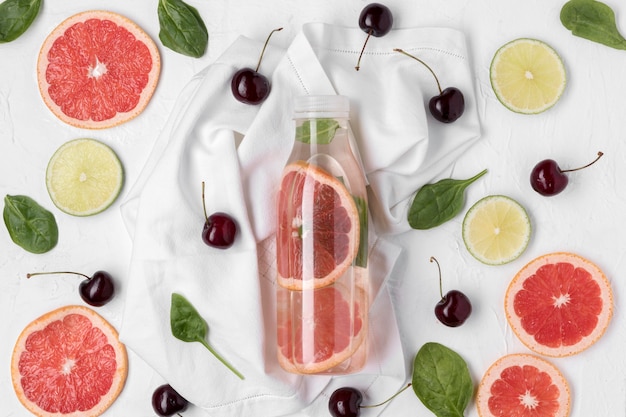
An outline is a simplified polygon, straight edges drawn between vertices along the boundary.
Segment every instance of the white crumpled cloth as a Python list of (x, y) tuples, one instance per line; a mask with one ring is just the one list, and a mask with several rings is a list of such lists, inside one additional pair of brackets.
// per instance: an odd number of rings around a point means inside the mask
[[(133, 245), (120, 339), (187, 399), (213, 416), (256, 415), (267, 417), (294, 414), (315, 416), (327, 409), (327, 397), (336, 387), (348, 385), (361, 389), (372, 403), (384, 400), (406, 384), (410, 364), (404, 363), (401, 340), (385, 283), (401, 250), (383, 237), (409, 230), (405, 215), (414, 191), (449, 167), (481, 135), (464, 34), (447, 28), (422, 28), (391, 31), (386, 37), (370, 39), (358, 73), (354, 68), (366, 34), (360, 30), (315, 23), (305, 25), (286, 51), (269, 46), (259, 71), (271, 78), (272, 90), (267, 100), (260, 106), (243, 105), (232, 97), (229, 80), (238, 68), (255, 66), (250, 58), (259, 55), (263, 43), (240, 38), (211, 65), (194, 77), (184, 89), (141, 175), (121, 208)], [(281, 370), (275, 358), (274, 275), (274, 197), (279, 178), (294, 141), (293, 97), (306, 94), (343, 94), (351, 100), (351, 125), (369, 183), (372, 220), (370, 271), (374, 300), (371, 307), (370, 358), (365, 369), (354, 375), (337, 377), (292, 375)], [(246, 377), (240, 380), (198, 343), (186, 343), (172, 337), (169, 324), (170, 297), (174, 291), (183, 295), (196, 307), (209, 326), (208, 342)], [(465, 93), (466, 113), (453, 124), (441, 124), (428, 115), (427, 100), (438, 92), (433, 76), (417, 62), (392, 50), (399, 47), (426, 60), (439, 75), (442, 86), (455, 86)], [(205, 246), (200, 237), (204, 221), (201, 193), (201, 182), (206, 182), (205, 199), (208, 213), (222, 211), (231, 214), (238, 222), (239, 234), (234, 245), (225, 251)], [(378, 414), (383, 408), (368, 409), (368, 415)]]

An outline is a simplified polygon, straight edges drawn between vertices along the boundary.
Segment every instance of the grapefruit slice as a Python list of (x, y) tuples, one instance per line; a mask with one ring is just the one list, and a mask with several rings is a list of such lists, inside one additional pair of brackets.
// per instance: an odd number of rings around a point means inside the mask
[(96, 10), (79, 13), (67, 19), (54, 29), (44, 42), (40, 50), (37, 67), (37, 74), (40, 92), (45, 103), (58, 118), (71, 125), (82, 128), (97, 129), (108, 128), (132, 119), (142, 112), (147, 105), (156, 87), (160, 71), (160, 56), (154, 41), (139, 27), (127, 18), (112, 12)]
[(278, 284), (288, 289), (299, 290), (310, 288), (319, 288), (332, 284), (353, 264), (359, 248), (360, 235), (359, 214), (353, 198), (345, 186), (336, 178), (318, 166), (301, 161), (288, 164), (284, 171), (277, 200), (278, 209), (277, 246), (277, 256)]
[(20, 334), (14, 347), (11, 364), (11, 375), (14, 389), (20, 402), (33, 414), (41, 417), (58, 416), (70, 416), (93, 417), (101, 415), (116, 399), (124, 386), (127, 374), (127, 354), (124, 346), (118, 339), (117, 332), (106, 320), (89, 308), (82, 306), (65, 306), (50, 312), (30, 323)]
[(501, 358), (491, 365), (483, 377), (478, 388), (476, 404), (479, 417), (523, 416), (528, 417), (565, 417), (569, 415), (571, 404), (569, 385), (561, 372), (552, 364), (544, 359), (528, 354), (511, 354)]
[(363, 291), (357, 291), (357, 300), (351, 303), (347, 300), (339, 286), (334, 285), (307, 291), (297, 291), (279, 290), (278, 295), (279, 311), (277, 321), (278, 360), (283, 369), (294, 373), (309, 374), (329, 372), (341, 373), (341, 369), (333, 369), (342, 363), (341, 368), (353, 370), (362, 366), (365, 358), (354, 358), (354, 363), (342, 364), (354, 354), (364, 341), (366, 330), (363, 314), (367, 312), (365, 306), (359, 304), (358, 300), (363, 300)]
[(612, 289), (604, 273), (594, 264), (580, 256), (564, 252), (543, 255), (530, 262), (519, 271), (510, 283), (505, 295), (505, 309), (508, 321), (514, 332), (526, 346), (537, 353), (548, 356), (557, 357), (574, 355), (590, 347), (604, 334), (612, 317), (613, 301)]

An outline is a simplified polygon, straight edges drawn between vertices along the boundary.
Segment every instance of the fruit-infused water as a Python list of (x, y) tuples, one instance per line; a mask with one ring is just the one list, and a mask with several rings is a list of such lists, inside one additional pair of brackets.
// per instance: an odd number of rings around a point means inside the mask
[(354, 372), (362, 368), (367, 358), (368, 309), (369, 305), (368, 249), (368, 215), (365, 177), (349, 132), (349, 100), (342, 96), (304, 96), (296, 98), (294, 119), (296, 123), (294, 147), (284, 170), (277, 198), (277, 332), (278, 358), (281, 365), (287, 371), (305, 374), (342, 374)]

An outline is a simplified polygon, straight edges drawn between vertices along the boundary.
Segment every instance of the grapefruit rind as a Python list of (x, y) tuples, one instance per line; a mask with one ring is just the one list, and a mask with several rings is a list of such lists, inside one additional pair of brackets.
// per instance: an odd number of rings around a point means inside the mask
[[(539, 354), (551, 357), (562, 357), (575, 355), (587, 349), (597, 342), (606, 331), (612, 318), (613, 310), (613, 295), (610, 283), (605, 275), (599, 267), (581, 256), (566, 252), (556, 252), (543, 255), (531, 261), (520, 270), (512, 280), (507, 289), (504, 303), (507, 320), (513, 331), (521, 342), (531, 350)], [(583, 338), (577, 343), (570, 345), (563, 345), (556, 347), (551, 347), (538, 342), (533, 335), (528, 333), (524, 328), (520, 316), (516, 313), (514, 303), (516, 294), (523, 289), (525, 280), (535, 274), (542, 266), (557, 263), (569, 263), (578, 268), (582, 268), (589, 272), (593, 280), (598, 284), (600, 291), (599, 297), (602, 301), (602, 310), (597, 316), (597, 323), (592, 332)], [(557, 298), (562, 295), (554, 294), (553, 298)]]
[[(490, 399), (495, 395), (492, 390), (494, 383), (502, 378), (502, 372), (513, 367), (532, 367), (547, 374), (551, 380), (551, 384), (558, 388), (558, 395), (556, 400), (558, 404), (558, 408), (555, 412), (548, 414), (538, 412), (534, 413), (529, 409), (523, 414), (514, 414), (530, 417), (565, 417), (569, 416), (571, 407), (571, 394), (568, 382), (558, 368), (553, 364), (544, 359), (534, 355), (520, 353), (505, 355), (492, 364), (485, 373), (480, 383), (477, 391), (476, 402), (477, 411), (480, 417), (496, 417), (508, 415), (507, 412), (495, 414), (491, 412), (489, 404)], [(531, 385), (528, 391), (523, 392), (517, 392), (516, 395), (512, 395), (508, 398), (521, 402), (524, 401), (531, 401), (532, 391)], [(539, 410), (539, 404), (535, 404), (535, 410)], [(520, 387), (518, 379), (516, 387)], [(545, 394), (544, 390), (539, 394)]]
[(565, 67), (561, 58), (551, 46), (540, 40), (529, 38), (519, 38), (502, 45), (495, 53), (490, 65), (489, 75), (492, 88), (496, 97), (500, 103), (513, 112), (524, 114), (537, 114), (546, 111), (557, 103), (564, 92), (567, 82)]
[[(325, 276), (321, 277), (302, 277), (302, 279), (292, 276), (282, 276), (279, 266), (277, 277), (277, 283), (282, 287), (293, 290), (301, 290), (317, 288), (321, 288), (332, 284), (339, 279), (354, 262), (359, 250), (360, 234), (360, 220), (359, 213), (354, 199), (343, 183), (318, 166), (301, 161), (297, 161), (288, 165), (283, 172), (283, 179), (291, 172), (303, 173), (322, 184), (331, 186), (340, 198), (341, 206), (345, 208), (349, 218), (352, 228), (351, 232), (347, 234), (349, 244), (347, 255), (341, 263), (337, 264), (331, 272)], [(284, 223), (280, 218), (285, 214), (279, 211), (279, 225)], [(281, 246), (281, 239), (277, 239), (277, 245)], [(286, 249), (276, 248), (284, 254)], [(306, 273), (302, 271), (303, 276)]]
[[(515, 200), (507, 196), (501, 195), (490, 195), (478, 200), (467, 212), (462, 223), (462, 238), (469, 253), (480, 262), (489, 265), (503, 265), (511, 262), (518, 258), (526, 250), (531, 238), (532, 228), (528, 214), (525, 208)], [(500, 229), (506, 223), (507, 229)]]
[[(160, 54), (156, 44), (150, 36), (134, 22), (124, 16), (113, 12), (102, 10), (89, 10), (74, 15), (61, 22), (46, 38), (40, 50), (37, 63), (37, 75), (39, 89), (43, 100), (46, 105), (59, 119), (68, 124), (79, 128), (92, 129), (106, 129), (126, 122), (138, 116), (147, 106), (157, 86), (161, 69)], [(128, 111), (116, 113), (114, 117), (99, 121), (90, 119), (82, 120), (66, 115), (59, 104), (54, 101), (47, 90), (50, 86), (45, 76), (50, 62), (47, 54), (56, 40), (64, 35), (67, 29), (77, 23), (84, 22), (90, 19), (107, 20), (128, 30), (138, 41), (143, 43), (148, 48), (152, 61), (152, 66), (148, 74), (148, 81), (141, 92), (139, 100), (135, 107)], [(78, 84), (77, 80), (72, 80), (73, 84)]]
[(82, 138), (68, 141), (56, 150), (50, 159), (46, 171), (46, 187), (51, 199), (57, 208), (68, 214), (81, 217), (95, 215), (105, 210), (115, 202), (121, 191), (124, 181), (124, 172), (122, 164), (118, 156), (108, 145), (94, 139)]
[[(11, 374), (13, 387), (18, 398), (25, 408), (37, 417), (98, 417), (109, 408), (121, 393), (126, 381), (128, 369), (128, 361), (126, 348), (119, 340), (117, 331), (100, 315), (88, 307), (76, 305), (62, 307), (44, 314), (27, 325), (18, 337), (13, 350), (11, 362)], [(71, 314), (77, 314), (88, 318), (94, 327), (102, 331), (115, 352), (116, 370), (110, 387), (106, 395), (102, 396), (97, 405), (88, 410), (79, 410), (69, 413), (51, 413), (44, 410), (36, 403), (27, 397), (21, 382), (22, 377), (19, 364), (22, 353), (26, 351), (26, 344), (28, 337), (34, 333), (43, 329), (51, 323), (60, 320)]]

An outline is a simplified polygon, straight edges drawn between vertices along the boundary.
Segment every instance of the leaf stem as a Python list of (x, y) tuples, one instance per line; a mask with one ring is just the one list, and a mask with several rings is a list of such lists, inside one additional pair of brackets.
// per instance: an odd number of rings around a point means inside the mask
[(395, 48), (394, 51), (401, 53), (409, 57), (414, 59), (419, 62), (423, 65), (428, 69), (435, 79), (438, 89), (440, 94), (442, 94), (442, 90), (438, 78), (435, 73), (431, 68), (429, 65), (428, 65), (423, 61), (415, 56), (410, 54), (399, 48)]
[(360, 408), (373, 408), (381, 406), (392, 400), (403, 392), (407, 389), (412, 385), (412, 383), (408, 383), (407, 385), (397, 392), (395, 394), (384, 401), (378, 404), (372, 405), (361, 405)]
[(262, 49), (258, 62), (256, 67), (255, 72), (258, 72), (261, 62), (270, 39), (274, 32), (280, 31), (284, 28), (280, 27), (271, 31), (266, 40)]
[(474, 176), (466, 180), (469, 183), (471, 183), (475, 181), (487, 173), (487, 169), (484, 169), (484, 170), (480, 172)]
[(242, 380), (244, 380), (245, 379), (243, 375), (238, 371), (228, 362), (220, 355), (203, 339), (199, 338), (198, 341), (210, 351), (218, 360), (236, 375)]

